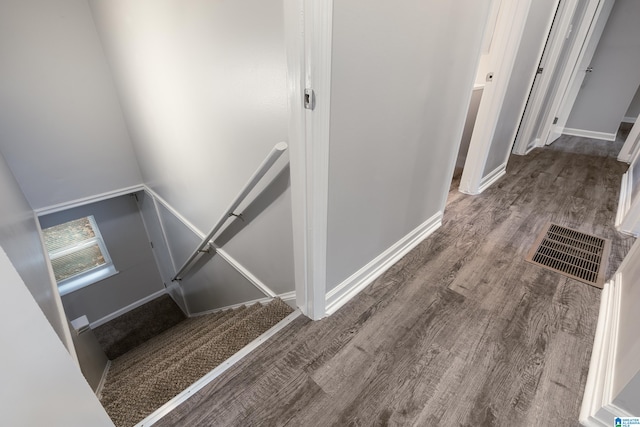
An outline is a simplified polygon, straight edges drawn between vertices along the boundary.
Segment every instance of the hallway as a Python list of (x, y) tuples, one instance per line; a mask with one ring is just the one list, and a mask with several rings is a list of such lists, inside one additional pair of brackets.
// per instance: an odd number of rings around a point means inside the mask
[(621, 144), (563, 136), (553, 146), (536, 150), (526, 157), (512, 156), (506, 176), (480, 196), (470, 196), (451, 190), (442, 227), (330, 318), (315, 323), (301, 317), (155, 425), (258, 425), (325, 426), (329, 425), (512, 426), (576, 425), (587, 373), (602, 291), (523, 261), (542, 226), (549, 221), (613, 240), (607, 280), (616, 269), (635, 239), (618, 234), (613, 227), (621, 176), (628, 166), (615, 160)]

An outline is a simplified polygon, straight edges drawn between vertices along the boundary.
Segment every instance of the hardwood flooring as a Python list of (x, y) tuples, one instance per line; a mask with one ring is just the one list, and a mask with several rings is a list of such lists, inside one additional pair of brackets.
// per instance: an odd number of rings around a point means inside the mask
[(600, 290), (523, 261), (539, 230), (549, 221), (613, 240), (607, 278), (611, 276), (634, 241), (616, 232), (613, 225), (621, 177), (627, 166), (614, 160), (622, 145), (564, 136), (552, 146), (536, 150), (526, 157), (512, 156), (506, 176), (480, 196), (469, 196), (451, 190), (442, 227), (330, 318), (313, 323), (303, 316), (157, 423), (161, 426), (252, 426), (407, 425), (432, 426), (531, 426), (576, 425), (589, 363), (599, 307)]

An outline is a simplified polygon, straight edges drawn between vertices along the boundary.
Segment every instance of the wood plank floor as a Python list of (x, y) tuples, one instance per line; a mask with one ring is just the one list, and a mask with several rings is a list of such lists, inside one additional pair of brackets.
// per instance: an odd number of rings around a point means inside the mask
[(254, 426), (403, 425), (440, 426), (531, 426), (576, 425), (588, 368), (602, 291), (523, 261), (539, 230), (548, 220), (612, 240), (613, 246), (607, 277), (611, 276), (634, 241), (614, 231), (613, 225), (621, 177), (627, 166), (614, 160), (622, 144), (562, 136), (552, 147), (536, 150), (526, 157), (512, 156), (506, 176), (480, 196), (468, 196), (453, 190), (450, 195), (442, 227), (332, 317), (314, 323), (302, 317), (160, 421), (159, 426)]

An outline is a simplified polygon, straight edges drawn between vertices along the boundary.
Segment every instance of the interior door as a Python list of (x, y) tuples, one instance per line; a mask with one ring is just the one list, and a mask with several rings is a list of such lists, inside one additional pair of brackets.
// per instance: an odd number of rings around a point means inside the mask
[(568, 64), (577, 33), (576, 29), (580, 26), (589, 0), (569, 0), (561, 3), (555, 18), (553, 26), (546, 45), (539, 69), (539, 76), (534, 82), (514, 145), (514, 153), (519, 154), (524, 154), (539, 145), (550, 114), (552, 104), (561, 84), (563, 73)]
[(568, 119), (580, 89), (585, 82), (585, 78), (593, 72), (598, 72), (589, 66), (613, 6), (615, 0), (600, 0), (597, 5), (584, 43), (577, 64), (574, 68), (569, 83), (560, 103), (553, 124), (546, 140), (545, 144), (550, 144), (560, 137)]

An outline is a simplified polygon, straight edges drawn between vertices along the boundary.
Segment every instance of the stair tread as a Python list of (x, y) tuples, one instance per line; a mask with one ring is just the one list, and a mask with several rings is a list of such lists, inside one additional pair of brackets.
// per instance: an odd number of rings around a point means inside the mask
[[(188, 357), (174, 353), (170, 355), (171, 360), (165, 360), (162, 367), (154, 367), (139, 374), (139, 380), (128, 384), (121, 383), (113, 392), (103, 396), (103, 403), (107, 409), (112, 406), (118, 407), (134, 400), (145, 409), (140, 411), (145, 413), (138, 421), (166, 402), (168, 394), (174, 396), (245, 346), (266, 331), (293, 310), (280, 300), (275, 300), (264, 306), (255, 307), (228, 327), (206, 340), (196, 349), (188, 353)], [(114, 421), (118, 425), (127, 425), (121, 423)]]
[(125, 374), (131, 369), (150, 369), (157, 370), (166, 365), (166, 348), (173, 346), (179, 348), (177, 355), (186, 355), (198, 347), (211, 336), (219, 333), (259, 308), (255, 306), (247, 307), (243, 306), (231, 311), (214, 322), (193, 323), (196, 327), (188, 333), (181, 333), (186, 329), (182, 329), (176, 333), (163, 335), (145, 345), (140, 346), (140, 350), (122, 360), (117, 359), (112, 362), (113, 376), (107, 378), (117, 384), (120, 375)]
[(144, 360), (144, 355), (148, 353), (161, 351), (169, 342), (174, 343), (179, 341), (186, 330), (195, 335), (199, 332), (208, 328), (212, 329), (217, 327), (229, 319), (243, 311), (246, 307), (242, 306), (235, 310), (223, 312), (223, 315), (209, 317), (208, 315), (200, 317), (196, 319), (192, 318), (186, 320), (175, 327), (166, 331), (150, 340), (124, 354), (112, 362), (112, 368), (110, 372), (113, 376), (121, 369), (128, 369), (134, 364)]

